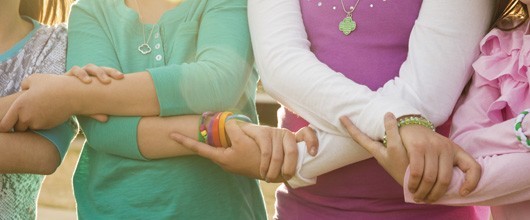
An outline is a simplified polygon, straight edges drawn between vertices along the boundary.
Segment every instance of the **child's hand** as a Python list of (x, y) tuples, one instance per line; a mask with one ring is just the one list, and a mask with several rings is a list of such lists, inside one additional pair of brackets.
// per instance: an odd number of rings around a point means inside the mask
[(231, 120), (226, 123), (226, 131), (231, 141), (232, 146), (228, 148), (216, 148), (176, 133), (171, 134), (171, 138), (193, 151), (199, 155), (209, 159), (218, 164), (226, 170), (235, 173), (272, 182), (281, 182), (286, 180), (293, 176), (296, 170), (298, 155), (296, 139), (292, 133), (287, 130), (263, 126), (259, 126), (236, 120)]
[(299, 142), (303, 141), (306, 143), (307, 151), (311, 156), (315, 156), (318, 152), (318, 145), (319, 147), (318, 137), (316, 136), (316, 132), (310, 127), (304, 127), (300, 129), (295, 133), (296, 141)]
[(380, 142), (372, 140), (355, 126), (348, 118), (344, 116), (340, 118), (341, 123), (348, 131), (353, 140), (370, 152), (382, 167), (401, 185), (403, 185), (405, 175), (407, 167), (409, 164), (409, 160), (406, 149), (404, 147), (401, 141), (395, 117), (391, 114), (387, 114), (385, 117), (385, 127), (387, 138), (387, 146)]
[(21, 85), (21, 91), (16, 99), (11, 105), (0, 122), (0, 132), (6, 132), (13, 129), (17, 131), (24, 131), (28, 129), (32, 129), (36, 130), (52, 128), (64, 122), (72, 115), (75, 108), (69, 93), (63, 91), (63, 84), (60, 82), (69, 77), (60, 75), (46, 74), (34, 74), (24, 79)]
[[(372, 140), (358, 129), (352, 123), (347, 117), (341, 117), (341, 122), (347, 129), (353, 139), (373, 155), (382, 167), (399, 183), (403, 186), (404, 177), (411, 155), (404, 146), (397, 126), (397, 122), (395, 118), (390, 112), (385, 115), (385, 128), (387, 136), (387, 146), (385, 147), (382, 143)], [(481, 171), (480, 165), (468, 154), (464, 150), (454, 143), (450, 142), (448, 147), (451, 152), (449, 156), (451, 161), (451, 165), (449, 174), (451, 178), (447, 179), (435, 179), (435, 182), (441, 182), (429, 184), (433, 186), (439, 183), (442, 187), (436, 190), (432, 187), (428, 189), (426, 197), (422, 194), (418, 197), (418, 193), (414, 193), (414, 201), (431, 203), (436, 201), (444, 195), (447, 190), (453, 174), (452, 169), (455, 165), (466, 174), (465, 181), (460, 188), (460, 195), (465, 196), (475, 189), (480, 179)], [(412, 172), (408, 182), (412, 181)]]
[(260, 126), (253, 124), (240, 121), (236, 121), (236, 122), (247, 136), (253, 139), (257, 143), (261, 153), (260, 164), (260, 176), (268, 182), (277, 179), (283, 178), (286, 180), (290, 179), (295, 173), (298, 160), (298, 148), (296, 142), (296, 138), (293, 133), (286, 129), (275, 128), (266, 126)]
[(457, 145), (447, 138), (421, 125), (407, 125), (399, 129), (404, 148), (406, 148), (410, 162), (410, 179), (407, 186), (410, 192), (414, 194), (414, 200), (417, 202), (425, 202), (430, 203), (436, 201), (446, 193), (453, 176), (453, 168), (456, 164), (466, 175), (466, 179), (460, 191), (461, 195), (465, 195), (474, 190), (480, 180), (481, 168), (477, 162)]
[(117, 70), (112, 68), (107, 67), (103, 67), (97, 66), (93, 64), (89, 64), (81, 68), (77, 66), (72, 67), (65, 75), (70, 76), (74, 76), (81, 80), (84, 83), (88, 84), (92, 82), (92, 78), (95, 77), (103, 84), (107, 84), (111, 83), (112, 79), (119, 80), (124, 78), (124, 74)]

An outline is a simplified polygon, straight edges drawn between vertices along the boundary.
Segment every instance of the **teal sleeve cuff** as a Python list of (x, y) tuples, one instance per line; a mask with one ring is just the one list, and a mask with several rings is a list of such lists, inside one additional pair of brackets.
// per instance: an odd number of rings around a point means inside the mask
[(78, 127), (77, 123), (75, 119), (71, 118), (66, 122), (54, 128), (46, 130), (36, 130), (32, 132), (40, 135), (53, 143), (57, 149), (60, 155), (61, 161), (63, 160), (66, 153), (72, 141), (78, 133)]
[(182, 93), (182, 88), (186, 88), (185, 87), (177, 85), (179, 83), (184, 83), (180, 79), (181, 77), (177, 73), (181, 67), (174, 65), (170, 65), (161, 67), (153, 68), (147, 70), (150, 74), (152, 78), (156, 91), (160, 107), (160, 116), (171, 116), (185, 114), (189, 114), (194, 113), (186, 104), (184, 95)]
[(82, 116), (78, 116), (79, 122), (85, 134), (87, 141), (87, 145), (97, 151), (136, 160), (147, 160), (141, 153), (138, 147), (137, 138), (137, 129), (140, 117), (124, 117), (110, 116), (108, 121), (104, 123), (100, 122), (88, 117)]

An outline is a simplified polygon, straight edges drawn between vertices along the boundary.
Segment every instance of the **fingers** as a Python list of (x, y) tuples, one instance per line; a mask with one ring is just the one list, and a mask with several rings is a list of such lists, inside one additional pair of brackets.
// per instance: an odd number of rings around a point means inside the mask
[(107, 75), (104, 69), (93, 64), (88, 64), (83, 68), (89, 75), (97, 77), (97, 78), (101, 83), (105, 84), (109, 84), (111, 81), (111, 79)]
[(108, 116), (103, 114), (97, 114), (95, 115), (91, 115), (90, 117), (100, 122), (104, 123), (108, 121)]
[(432, 203), (436, 201), (442, 197), (446, 193), (450, 183), (452, 179), (453, 171), (453, 159), (450, 154), (446, 153), (442, 153), (439, 159), (439, 163), (438, 176), (435, 184), (431, 191), (426, 198), (425, 202)]
[(438, 173), (439, 161), (438, 155), (434, 154), (426, 154), (425, 157), (425, 166), (421, 181), (417, 190), (414, 194), (414, 200), (417, 202), (424, 201), (426, 197), (430, 192), (434, 185), (437, 180)]
[(88, 64), (82, 68), (77, 66), (72, 67), (65, 75), (70, 76), (74, 76), (81, 80), (82, 82), (87, 84), (92, 82), (91, 76), (96, 77), (98, 81), (104, 84), (108, 84), (114, 79), (118, 80), (124, 78), (124, 74), (114, 68), (104, 67), (97, 66), (93, 64)]
[(234, 124), (238, 124), (241, 125), (240, 128), (243, 132), (243, 134), (248, 136), (254, 140), (258, 144), (261, 153), (260, 158), (260, 167), (259, 171), (261, 179), (267, 179), (267, 174), (268, 174), (273, 153), (273, 148), (274, 148), (272, 140), (272, 129), (268, 127), (261, 127), (257, 126), (244, 122), (238, 122)]
[(113, 79), (117, 80), (122, 79), (126, 76), (125, 75), (119, 71), (113, 68), (105, 67), (101, 67), (106, 73), (109, 76)]
[(284, 155), (283, 136), (280, 132), (274, 131), (275, 132), (272, 136), (272, 153), (268, 170), (265, 179), (267, 182), (280, 176), (283, 163), (284, 163)]
[(191, 150), (196, 153), (200, 156), (216, 161), (221, 157), (223, 153), (223, 149), (221, 148), (216, 148), (206, 144), (202, 143), (178, 133), (170, 133), (170, 138), (174, 140), (183, 146)]
[(387, 140), (391, 140), (392, 141), (387, 141), (388, 145), (387, 148), (390, 150), (397, 150), (397, 148), (401, 149), (402, 151), (406, 151), (405, 150), (402, 146), (402, 144), (401, 137), (399, 133), (399, 129), (397, 124), (397, 120), (393, 114), (391, 113), (386, 113), (384, 117), (384, 121), (385, 131), (387, 136)]
[(303, 141), (306, 143), (307, 151), (311, 156), (315, 156), (318, 152), (318, 148), (319, 144), (318, 139), (316, 135), (316, 132), (310, 127), (304, 127), (302, 128), (296, 132), (295, 139), (296, 137), (296, 142), (299, 142)]
[(298, 161), (298, 147), (296, 143), (296, 139), (294, 135), (289, 131), (285, 130), (283, 130), (283, 141), (284, 157), (284, 161), (282, 167), (282, 176), (285, 180), (289, 180), (290, 179), (295, 175)]
[(409, 180), (408, 189), (411, 193), (415, 193), (417, 191), (423, 176), (425, 161), (424, 157), (424, 153), (417, 151), (409, 151), (410, 169), (410, 175)]
[(476, 162), (477, 161), (459, 147), (457, 148), (461, 149), (456, 153), (455, 158), (455, 162), (457, 167), (462, 170), (465, 174), (465, 179), (459, 191), (461, 196), (467, 196), (471, 192), (476, 189), (477, 186), (481, 177), (482, 167)]
[(341, 123), (347, 130), (352, 139), (359, 144), (375, 157), (377, 159), (383, 157), (384, 153), (385, 149), (386, 150), (382, 144), (376, 141), (374, 141), (363, 133), (352, 123), (348, 117), (344, 116), (343, 115), (340, 119)]
[(87, 84), (92, 82), (92, 80), (87, 71), (82, 68), (81, 68), (78, 66), (74, 66), (65, 74), (69, 76), (74, 76), (81, 80), (82, 82)]
[[(17, 111), (11, 106), (8, 110), (7, 112), (0, 122), (0, 132), (5, 133), (5, 132), (9, 132), (14, 128), (16, 123), (17, 123), (18, 119)], [(21, 125), (20, 127), (16, 128), (16, 130), (22, 129), (25, 127)], [(28, 127), (26, 126), (25, 126), (26, 128)]]

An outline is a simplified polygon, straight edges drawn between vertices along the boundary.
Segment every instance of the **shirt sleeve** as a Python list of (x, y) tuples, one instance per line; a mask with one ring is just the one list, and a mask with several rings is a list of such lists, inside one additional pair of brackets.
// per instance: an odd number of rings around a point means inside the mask
[(58, 126), (54, 128), (45, 130), (38, 130), (32, 131), (45, 138), (54, 144), (59, 154), (62, 161), (71, 143), (75, 137), (78, 133), (78, 126), (76, 121), (74, 118), (70, 118), (69, 120)]
[[(68, 37), (67, 70), (74, 66), (83, 66), (90, 63), (97, 65), (120, 69), (120, 65), (112, 43), (107, 34), (101, 27), (97, 20), (90, 11), (90, 7), (78, 3), (72, 7), (71, 15), (69, 21)], [(78, 116), (79, 122), (87, 139), (88, 145), (96, 150), (132, 159), (146, 160), (142, 157), (138, 148), (137, 139), (137, 127), (140, 117), (118, 117), (110, 116), (108, 123), (101, 123), (89, 117)]]
[[(249, 0), (249, 22), (256, 59), (256, 64), (266, 91), (281, 103), (301, 116), (322, 133), (318, 136), (332, 135), (350, 138), (340, 123), (339, 116), (346, 115), (365, 133), (374, 139), (381, 139), (384, 133), (383, 117), (386, 112), (393, 112), (397, 117), (408, 114), (422, 114), (436, 125), (440, 125), (447, 120), (463, 88), (471, 76), (471, 64), (478, 54), (478, 43), (488, 27), (493, 5), (479, 0), (462, 1), (456, 0), (441, 1), (435, 0), (423, 0), (420, 14), (411, 33), (408, 57), (400, 69), (399, 77), (387, 83), (375, 93), (365, 86), (357, 84), (321, 63), (310, 50), (310, 44), (305, 31), (298, 1), (272, 0)], [(320, 141), (321, 149), (317, 157), (329, 153), (346, 156), (351, 154), (341, 154), (340, 151), (361, 146), (351, 145), (347, 148), (335, 148), (336, 144), (344, 144), (339, 138), (325, 138), (326, 142)], [(301, 166), (305, 165), (306, 161), (317, 161), (306, 154), (300, 153)], [(326, 170), (321, 169), (315, 173), (325, 173), (333, 170), (331, 166), (324, 166)], [(318, 160), (323, 164), (329, 163), (333, 164), (336, 158), (329, 160)], [(348, 163), (353, 163), (364, 157), (353, 157)], [(299, 147), (300, 152), (306, 152), (305, 148)]]
[[(466, 175), (456, 167), (453, 172), (453, 179), (446, 194), (435, 203), (450, 205), (487, 205), (492, 206), (516, 203), (530, 199), (530, 179), (525, 174), (530, 167), (530, 163), (528, 159), (530, 155), (529, 149), (522, 145), (516, 138), (514, 134), (515, 119), (504, 120), (502, 110), (489, 111), (491, 104), (500, 97), (499, 88), (487, 83), (479, 75), (475, 75), (467, 96), (457, 108), (453, 118), (453, 124), (451, 138), (473, 156), (482, 167), (482, 174), (478, 186), (472, 193), (465, 197), (459, 196), (459, 190)], [(413, 195), (404, 187), (405, 201), (413, 202)], [(407, 170), (405, 177), (404, 185), (408, 185), (409, 175)]]
[[(530, 164), (528, 160), (530, 153), (514, 153), (488, 156), (477, 158), (477, 162), (482, 166), (482, 174), (480, 182), (475, 190), (465, 197), (458, 195), (459, 188), (464, 180), (465, 174), (460, 170), (456, 168), (453, 171), (454, 175), (452, 181), (448, 190), (444, 196), (433, 204), (454, 205), (459, 205), (463, 206), (472, 205), (477, 205), (494, 206), (512, 204), (529, 200), (530, 198), (530, 178), (526, 174), (530, 168)], [(405, 189), (405, 201), (414, 204), (413, 195)], [(409, 175), (408, 170), (406, 175)]]
[[(160, 116), (166, 116), (199, 113), (206, 111), (221, 111), (234, 108), (242, 98), (252, 77), (253, 53), (251, 47), (246, 10), (246, 1), (236, 0), (228, 0), (224, 1), (209, 1), (205, 12), (200, 22), (195, 61), (191, 63), (175, 64), (162, 67), (148, 69), (154, 82), (161, 109)], [(196, 100), (211, 100), (209, 101), (198, 101)]]

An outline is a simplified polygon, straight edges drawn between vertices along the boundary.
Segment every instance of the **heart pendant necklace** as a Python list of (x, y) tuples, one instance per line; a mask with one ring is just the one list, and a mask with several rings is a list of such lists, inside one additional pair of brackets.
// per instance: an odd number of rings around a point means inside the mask
[(153, 32), (156, 26), (156, 24), (154, 25), (153, 26), (151, 30), (147, 39), (147, 41), (145, 37), (145, 24), (143, 24), (140, 8), (137, 0), (135, 0), (136, 6), (138, 9), (138, 13), (140, 22), (142, 26), (142, 29), (143, 43), (138, 46), (138, 51), (144, 55), (145, 55), (149, 54), (152, 50), (150, 46), (149, 47), (149, 42), (151, 38)]
[(347, 11), (343, 2), (343, 0), (340, 0), (343, 10), (346, 14), (346, 16), (339, 24), (339, 30), (344, 33), (343, 34), (347, 36), (348, 35), (355, 30), (357, 26), (356, 22), (352, 19), (352, 15), (360, 1), (361, 0), (357, 0), (356, 5), (352, 7), (351, 6), (349, 11)]

